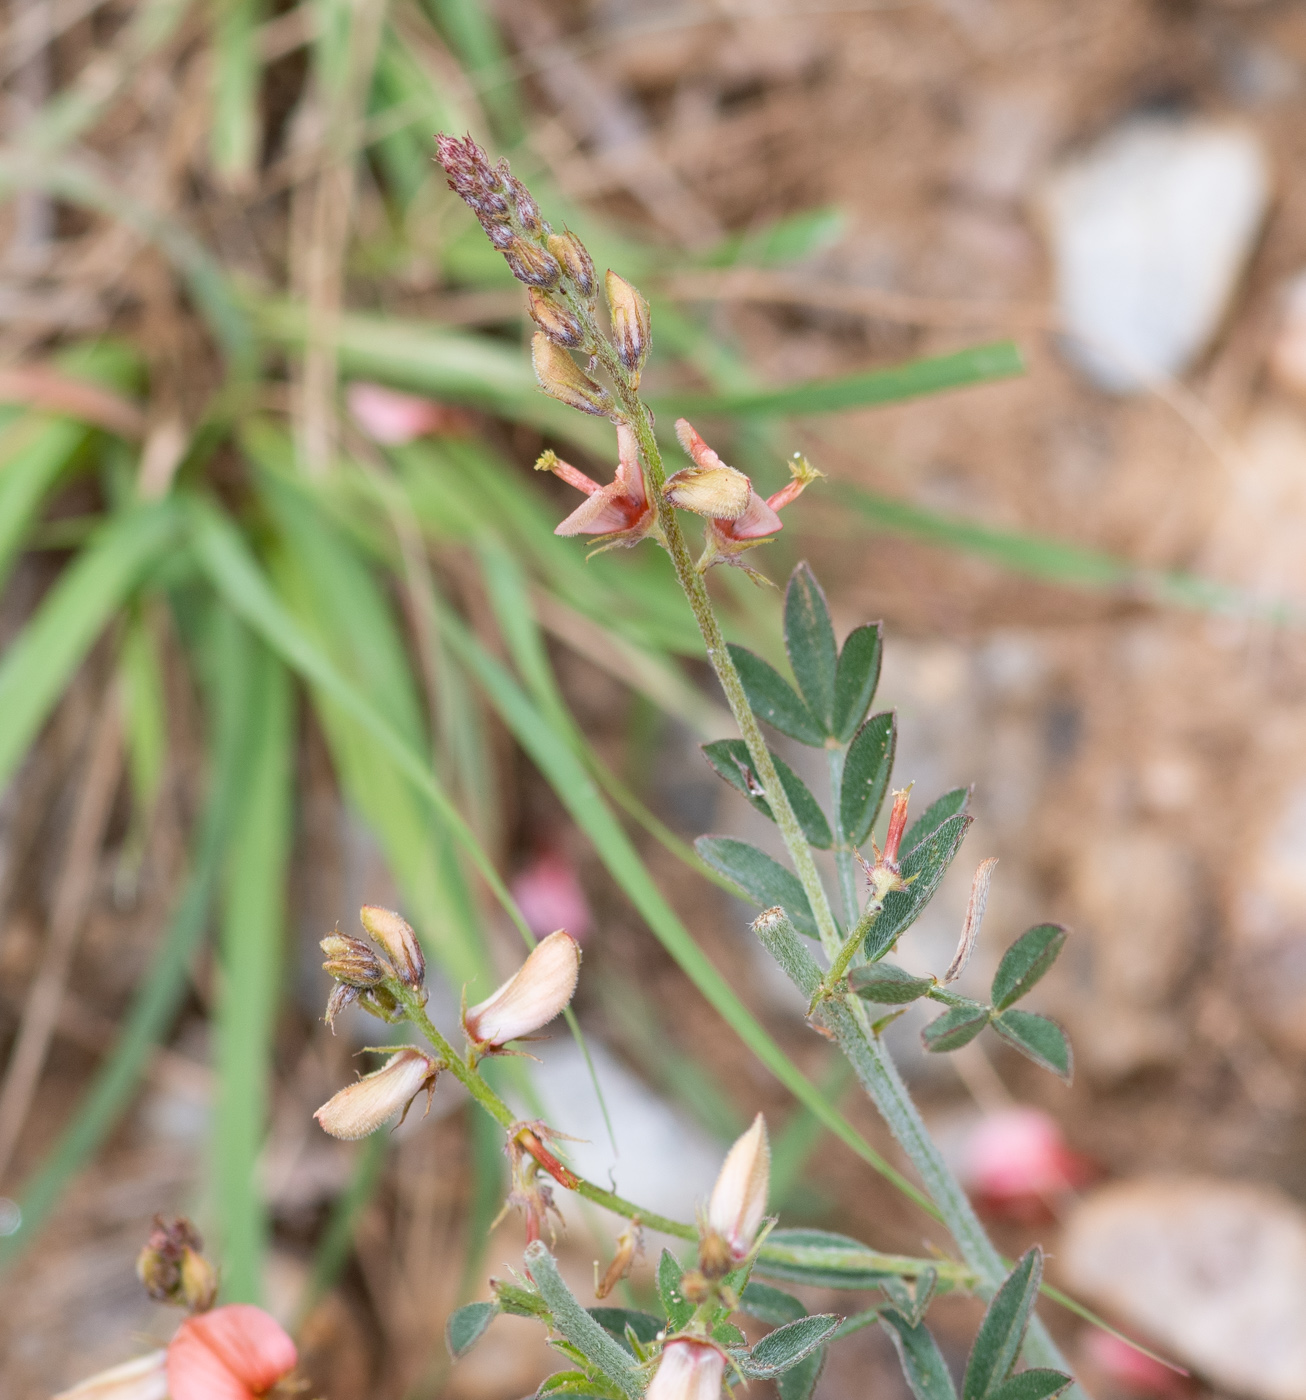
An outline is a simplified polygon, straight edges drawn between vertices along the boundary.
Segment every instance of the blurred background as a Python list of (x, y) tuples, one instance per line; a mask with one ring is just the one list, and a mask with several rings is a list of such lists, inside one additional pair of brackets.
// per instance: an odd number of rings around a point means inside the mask
[[(775, 845), (774, 832), (711, 773), (697, 746), (732, 729), (667, 566), (651, 546), (594, 560), (550, 533), (575, 493), (529, 468), (546, 445), (606, 481), (613, 435), (534, 390), (521, 291), (430, 159), (435, 130), (472, 131), (653, 304), (655, 357), (644, 382), (664, 427), (681, 411), (767, 492), (799, 449), (824, 473), (753, 562), (781, 585), (797, 559), (814, 563), (840, 631), (882, 617), (886, 666), (876, 706), (899, 712), (898, 769), (922, 800), (973, 782), (976, 822), (954, 871), (901, 952), (913, 971), (947, 965), (978, 860), (1001, 858), (969, 987), (982, 994), (999, 952), (1031, 922), (1062, 920), (1073, 938), (1033, 1003), (1070, 1029), (1078, 1070), (1070, 1090), (989, 1040), (931, 1060), (909, 1015), (891, 1033), (909, 1083), (1008, 1253), (1043, 1239), (1053, 1280), (1194, 1371), (1189, 1379), (1150, 1364), (1051, 1304), (1043, 1311), (1096, 1394), (1306, 1396), (1306, 727), (1306, 185), (1306, 10), (1286, 0), (890, 0), (831, 5), (734, 0), (9, 0), (4, 21), (0, 340), (0, 1396), (36, 1400), (167, 1335), (176, 1319), (143, 1299), (131, 1266), (156, 1210), (195, 1217), (229, 1289), (296, 1325), (312, 1396), (509, 1400), (554, 1368), (537, 1326), (508, 1317), (457, 1367), (442, 1344), (444, 1318), (521, 1258), (498, 1136), (443, 1082), (429, 1115), (357, 1145), (326, 1139), (309, 1116), (391, 1029), (351, 1011), (328, 1033), (317, 939), (373, 902), (403, 909), (427, 942), (440, 1024), (516, 965), (523, 944), (486, 883), (497, 869), (538, 934), (565, 924), (585, 944), (578, 1010), (612, 1125), (565, 1030), (507, 1090), (569, 1134), (581, 1169), (654, 1208), (690, 1218), (731, 1138), (761, 1108), (777, 1143), (773, 1204), (787, 1224), (813, 1224), (911, 1254), (949, 1241), (794, 1098), (735, 1032), (748, 1013), (877, 1151), (903, 1165), (886, 1129), (747, 932), (750, 908), (686, 867), (685, 843), (708, 830)], [(889, 1344), (873, 1328), (836, 1347), (817, 1394), (907, 1399)], [(779, 594), (727, 569), (712, 581), (733, 637), (779, 662)], [(569, 1210), (561, 1256), (578, 1290), (609, 1257), (617, 1222)], [(979, 1312), (947, 1298), (930, 1314), (952, 1359), (963, 1358)], [(629, 1295), (640, 1300), (662, 1242), (652, 1238)], [(820, 792), (808, 753), (777, 745)]]

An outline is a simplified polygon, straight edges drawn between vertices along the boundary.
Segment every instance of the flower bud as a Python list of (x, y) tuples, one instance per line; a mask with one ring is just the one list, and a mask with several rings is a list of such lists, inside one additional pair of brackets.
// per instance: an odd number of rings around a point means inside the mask
[(396, 1114), (402, 1112), (405, 1117), (411, 1103), (424, 1088), (428, 1094), (428, 1108), (439, 1070), (439, 1063), (419, 1050), (407, 1047), (390, 1057), (382, 1068), (362, 1077), (336, 1094), (313, 1115), (325, 1132), (340, 1139), (354, 1140), (370, 1135)]
[(561, 234), (552, 234), (547, 241), (548, 250), (558, 261), (566, 275), (571, 279), (580, 293), (587, 298), (593, 294), (595, 286), (595, 267), (587, 250), (574, 233), (568, 232)]
[(297, 1351), (291, 1338), (269, 1314), (250, 1304), (231, 1304), (186, 1320), (173, 1338), (166, 1352), (166, 1375), (170, 1400), (255, 1400), (273, 1389), (297, 1364)]
[(585, 338), (583, 328), (578, 320), (568, 309), (532, 287), (528, 293), (528, 309), (532, 318), (540, 328), (555, 344), (573, 349), (581, 346)]
[[(725, 1246), (730, 1259), (718, 1277), (748, 1254), (765, 1212), (769, 1183), (770, 1152), (764, 1117), (759, 1113), (751, 1126), (733, 1145), (724, 1162), (710, 1198), (707, 1215), (710, 1237), (715, 1235)], [(702, 1257), (704, 1273), (709, 1273), (709, 1258)], [(703, 1254), (708, 1253), (705, 1239)]]
[(325, 1022), (334, 1034), (334, 1019), (352, 1004), (360, 998), (359, 988), (338, 981), (333, 987), (328, 999), (324, 1017)]
[(581, 954), (579, 946), (566, 931), (556, 931), (540, 942), (517, 972), (488, 998), (465, 1013), (464, 1027), (470, 1040), (476, 1045), (496, 1048), (536, 1031), (552, 1020), (567, 1007), (576, 988)]
[(336, 932), (322, 939), (319, 945), (327, 957), (322, 967), (338, 982), (357, 988), (372, 986), (395, 974), (394, 970), (381, 960), (372, 948), (362, 940)]
[(635, 287), (609, 269), (605, 276), (605, 291), (611, 315), (614, 345), (622, 363), (635, 379), (636, 384), (648, 354), (651, 342), (651, 331), (649, 307), (647, 301)]
[(168, 1381), (166, 1371), (166, 1351), (159, 1350), (101, 1372), (56, 1395), (52, 1400), (168, 1400)]
[(549, 232), (548, 227), (542, 219), (537, 203), (524, 184), (514, 176), (508, 176), (508, 184), (513, 198), (518, 221), (527, 232), (538, 237)]
[(192, 1223), (187, 1218), (177, 1218), (167, 1224), (161, 1215), (156, 1215), (147, 1241), (137, 1258), (136, 1271), (149, 1296), (159, 1302), (182, 1302), (182, 1264), (187, 1253), (202, 1251), (202, 1240)]
[(680, 470), (667, 479), (663, 493), (671, 504), (711, 518), (733, 520), (743, 515), (749, 505), (752, 489), (750, 480), (746, 475), (727, 465), (705, 470), (691, 467)]
[(533, 363), (538, 382), (547, 394), (580, 411), (597, 416), (608, 416), (613, 408), (612, 400), (606, 391), (581, 370), (567, 351), (557, 345), (541, 330), (534, 335), (532, 346)]
[(686, 1338), (674, 1338), (666, 1343), (657, 1369), (646, 1393), (645, 1400), (719, 1400), (724, 1377), (725, 1357), (719, 1349), (710, 1343)]
[(382, 948), (388, 956), (400, 981), (410, 987), (419, 986), (425, 977), (425, 960), (417, 936), (411, 926), (397, 913), (375, 906), (364, 906), (360, 911), (360, 919), (367, 932)]
[(217, 1271), (205, 1257), (194, 1249), (186, 1248), (180, 1264), (180, 1288), (181, 1300), (192, 1313), (202, 1313), (211, 1309), (216, 1299), (219, 1281)]
[(556, 286), (561, 278), (562, 270), (558, 260), (540, 246), (526, 239), (515, 237), (504, 251), (504, 256), (515, 278), (526, 284), (547, 289)]

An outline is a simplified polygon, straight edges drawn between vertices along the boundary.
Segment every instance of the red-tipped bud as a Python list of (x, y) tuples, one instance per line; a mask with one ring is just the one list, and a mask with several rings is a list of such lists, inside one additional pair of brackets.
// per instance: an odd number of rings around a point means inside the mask
[(595, 287), (595, 267), (587, 250), (577, 236), (570, 232), (551, 235), (547, 241), (548, 250), (558, 261), (566, 274), (572, 281), (580, 293), (587, 298), (593, 295)]
[(884, 863), (896, 867), (903, 837), (906, 830), (908, 806), (910, 791), (910, 786), (902, 790), (896, 790), (893, 794), (893, 802), (882, 857)]
[(605, 276), (605, 291), (611, 316), (614, 346), (623, 365), (631, 373), (636, 386), (651, 344), (651, 323), (648, 303), (635, 287), (610, 269)]
[(276, 1320), (261, 1309), (248, 1304), (232, 1304), (184, 1321), (167, 1349), (166, 1370), (170, 1400), (255, 1400), (266, 1395), (297, 1365), (297, 1352), (292, 1340)]
[(568, 309), (537, 289), (531, 288), (528, 293), (528, 309), (532, 318), (544, 333), (557, 345), (574, 349), (584, 344), (585, 334), (580, 322)]
[(425, 973), (425, 960), (417, 935), (411, 926), (398, 913), (376, 906), (364, 906), (360, 911), (360, 919), (365, 929), (387, 954), (400, 981), (410, 987), (421, 986)]
[(665, 1346), (657, 1369), (646, 1393), (645, 1400), (719, 1400), (725, 1371), (725, 1356), (711, 1343), (684, 1338), (672, 1338)]
[(579, 946), (565, 931), (556, 931), (540, 942), (515, 974), (484, 1001), (470, 1009), (464, 1016), (464, 1027), (469, 1038), (475, 1045), (497, 1048), (511, 1041), (531, 1034), (551, 1021), (567, 1007), (576, 988), (581, 954)]
[(322, 939), (319, 945), (326, 956), (323, 967), (338, 982), (357, 988), (373, 986), (394, 975), (395, 971), (366, 943), (354, 937), (337, 932)]
[(340, 1091), (316, 1111), (314, 1116), (324, 1131), (340, 1139), (355, 1140), (373, 1133), (398, 1113), (406, 1114), (412, 1102), (423, 1089), (427, 1090), (429, 1103), (440, 1067), (439, 1063), (419, 1050), (406, 1047), (391, 1057), (382, 1068), (363, 1077)]
[(582, 371), (567, 351), (555, 343), (541, 330), (533, 336), (532, 350), (533, 364), (540, 387), (549, 395), (580, 411), (597, 416), (609, 416), (613, 407), (612, 400), (606, 391)]
[(548, 289), (556, 286), (561, 279), (562, 271), (557, 259), (539, 245), (526, 239), (515, 237), (504, 251), (504, 256), (513, 275), (520, 281), (528, 285)]
[[(770, 1152), (764, 1117), (759, 1113), (750, 1127), (732, 1146), (723, 1164), (709, 1202), (707, 1217), (709, 1235), (701, 1252), (701, 1266), (705, 1274), (721, 1276), (748, 1254), (765, 1213), (769, 1184)], [(725, 1245), (725, 1251), (707, 1246), (712, 1237)]]
[(167, 1352), (158, 1350), (121, 1365), (103, 1371), (56, 1395), (52, 1400), (168, 1400), (168, 1380), (166, 1370)]

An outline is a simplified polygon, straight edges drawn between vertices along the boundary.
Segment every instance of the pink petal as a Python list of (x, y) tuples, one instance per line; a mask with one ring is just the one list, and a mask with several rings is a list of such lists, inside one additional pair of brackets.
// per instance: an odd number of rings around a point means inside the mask
[(421, 397), (391, 389), (371, 382), (356, 381), (349, 384), (346, 391), (346, 400), (349, 412), (363, 432), (381, 445), (404, 445), (422, 436), (447, 426), (447, 414), (443, 406)]
[(298, 1356), (293, 1341), (275, 1319), (261, 1309), (247, 1304), (232, 1304), (185, 1320), (168, 1347), (167, 1370), (171, 1400), (251, 1400), (264, 1394), (295, 1367)]
[(592, 913), (571, 863), (558, 852), (545, 852), (519, 873), (511, 883), (511, 892), (533, 933), (542, 938), (554, 930), (565, 928), (579, 941), (584, 939), (592, 924)]
[(1083, 1180), (1084, 1164), (1066, 1147), (1057, 1120), (1035, 1109), (1017, 1108), (990, 1114), (977, 1127), (968, 1143), (966, 1176), (969, 1184), (980, 1194), (996, 1200), (1060, 1193)]
[(736, 520), (720, 522), (729, 536), (738, 540), (762, 539), (773, 535), (782, 530), (782, 521), (768, 502), (752, 490), (745, 510)]
[(546, 1025), (567, 1007), (576, 988), (581, 957), (579, 945), (565, 930), (557, 930), (541, 941), (514, 975), (485, 1000), (470, 1009), (464, 1019), (466, 1030), (474, 1041), (498, 1046), (530, 1034)]
[(606, 534), (628, 528), (632, 522), (626, 503), (628, 499), (618, 482), (613, 482), (591, 495), (555, 528), (555, 535), (570, 536), (581, 534)]

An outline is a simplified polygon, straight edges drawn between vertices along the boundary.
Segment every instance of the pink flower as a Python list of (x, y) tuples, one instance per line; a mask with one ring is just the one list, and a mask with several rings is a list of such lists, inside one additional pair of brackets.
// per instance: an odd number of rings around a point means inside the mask
[(511, 1041), (528, 1035), (546, 1025), (567, 1007), (576, 988), (581, 954), (578, 943), (563, 929), (549, 935), (537, 945), (517, 972), (488, 998), (464, 1013), (464, 1029), (474, 1045), (496, 1049)]
[(1168, 1367), (1123, 1339), (1099, 1329), (1094, 1329), (1088, 1334), (1085, 1350), (1088, 1360), (1109, 1381), (1111, 1390), (1119, 1389), (1135, 1395), (1166, 1398), (1180, 1397), (1191, 1393), (1192, 1388), (1185, 1373)]
[(556, 851), (544, 851), (512, 880), (511, 892), (532, 932), (541, 939), (555, 929), (565, 928), (578, 941), (583, 941), (592, 924), (592, 914), (573, 867), (564, 855)]
[(770, 1149), (764, 1118), (759, 1112), (749, 1129), (733, 1144), (721, 1168), (709, 1202), (707, 1217), (710, 1230), (728, 1245), (732, 1261), (737, 1263), (745, 1258), (751, 1248), (765, 1212), (769, 1185)]
[(1048, 1200), (1084, 1184), (1094, 1175), (1091, 1162), (1068, 1149), (1055, 1118), (1033, 1108), (1014, 1108), (987, 1115), (975, 1129), (967, 1145), (965, 1173), (967, 1184), (988, 1211), (1032, 1223), (1049, 1215)]
[(657, 1369), (646, 1393), (645, 1400), (719, 1400), (724, 1375), (725, 1357), (714, 1345), (686, 1338), (669, 1340), (665, 1346)]
[(638, 457), (637, 439), (629, 425), (619, 424), (617, 428), (619, 463), (614, 480), (606, 486), (601, 486), (569, 463), (562, 461), (551, 451), (544, 453), (536, 464), (536, 470), (548, 470), (586, 494), (588, 498), (556, 527), (555, 534), (561, 536), (596, 535), (605, 537), (605, 547), (635, 544), (648, 535), (657, 533), (656, 515), (648, 497)]
[(256, 1400), (271, 1390), (298, 1363), (295, 1345), (282, 1327), (266, 1312), (249, 1304), (231, 1304), (185, 1320), (167, 1348), (166, 1369), (169, 1400)]
[(440, 1067), (439, 1063), (421, 1051), (408, 1046), (390, 1057), (380, 1069), (362, 1077), (338, 1092), (315, 1112), (314, 1117), (328, 1134), (344, 1140), (356, 1140), (375, 1132), (397, 1113), (406, 1113), (412, 1102), (423, 1089), (427, 1090), (429, 1104)]
[[(718, 563), (741, 567), (753, 573), (740, 559), (740, 555), (778, 535), (783, 523), (777, 512), (799, 496), (807, 485), (822, 475), (798, 454), (790, 463), (791, 482), (765, 500), (756, 493), (747, 477), (726, 466), (686, 419), (679, 419), (676, 424), (677, 434), (684, 448), (699, 469), (700, 480), (713, 478), (722, 471), (741, 477), (746, 485), (746, 495), (740, 503), (732, 493), (721, 492), (723, 500), (729, 494), (732, 509), (708, 516), (706, 549), (698, 564), (700, 572)], [(673, 483), (684, 474), (678, 472), (668, 483), (668, 498), (680, 505)]]
[(402, 446), (430, 433), (455, 431), (466, 427), (466, 416), (459, 411), (425, 398), (366, 381), (353, 381), (346, 388), (346, 401), (350, 414), (364, 433), (374, 441), (385, 446)]

